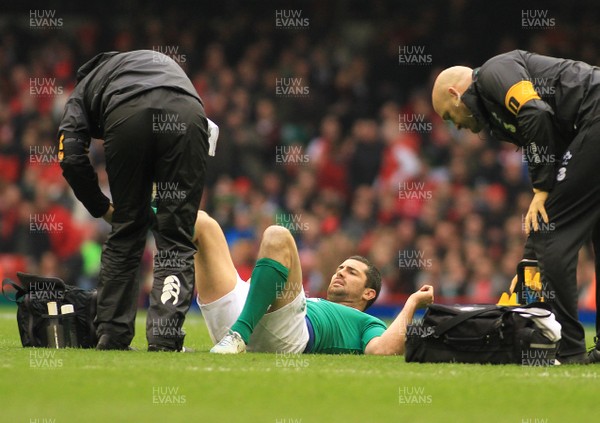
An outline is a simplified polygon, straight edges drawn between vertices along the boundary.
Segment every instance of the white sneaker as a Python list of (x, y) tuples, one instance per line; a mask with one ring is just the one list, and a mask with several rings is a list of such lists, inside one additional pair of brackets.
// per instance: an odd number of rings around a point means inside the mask
[(211, 348), (210, 353), (223, 354), (237, 354), (246, 352), (246, 345), (240, 334), (234, 331), (232, 331), (221, 339), (221, 341)]

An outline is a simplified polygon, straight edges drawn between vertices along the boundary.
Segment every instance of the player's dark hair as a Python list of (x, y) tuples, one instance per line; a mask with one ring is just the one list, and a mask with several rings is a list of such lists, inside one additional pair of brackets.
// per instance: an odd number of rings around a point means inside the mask
[(380, 293), (382, 285), (382, 279), (380, 271), (366, 258), (360, 255), (356, 255), (348, 258), (349, 259), (355, 260), (365, 264), (367, 266), (366, 275), (366, 280), (365, 287), (374, 289), (376, 293), (375, 297), (367, 302), (364, 310), (368, 309), (376, 300)]

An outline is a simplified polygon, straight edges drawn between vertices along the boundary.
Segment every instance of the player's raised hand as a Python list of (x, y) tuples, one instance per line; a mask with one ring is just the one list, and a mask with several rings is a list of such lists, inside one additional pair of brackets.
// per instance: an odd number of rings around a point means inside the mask
[(434, 301), (434, 290), (433, 286), (429, 285), (423, 285), (419, 290), (414, 293), (409, 297), (409, 301), (414, 301), (416, 308), (421, 308), (433, 303)]

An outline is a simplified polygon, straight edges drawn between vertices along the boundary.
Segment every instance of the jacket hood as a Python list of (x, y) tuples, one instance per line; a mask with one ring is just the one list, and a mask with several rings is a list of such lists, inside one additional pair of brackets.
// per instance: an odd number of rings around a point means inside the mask
[(76, 78), (77, 84), (83, 79), (94, 69), (111, 58), (120, 53), (116, 51), (108, 52), (98, 54), (79, 68), (76, 74)]

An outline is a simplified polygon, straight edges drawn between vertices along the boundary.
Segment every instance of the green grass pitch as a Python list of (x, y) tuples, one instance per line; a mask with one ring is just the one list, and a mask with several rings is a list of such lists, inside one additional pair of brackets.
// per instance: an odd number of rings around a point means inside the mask
[[(90, 350), (22, 349), (18, 336), (14, 308), (4, 307), (0, 309), (0, 402), (0, 422), (61, 423), (70, 422), (233, 422), (298, 423), (321, 422), (452, 422), (512, 422), (517, 423), (562, 422), (575, 423), (597, 419), (600, 411), (600, 365), (534, 368), (515, 365), (500, 366), (447, 364), (409, 364), (399, 357), (251, 354), (236, 356), (213, 356), (208, 353), (211, 343), (201, 315), (190, 312), (184, 328), (187, 332), (186, 345), (197, 350), (190, 354), (150, 353), (145, 351), (145, 314), (139, 313), (137, 321), (137, 335), (132, 345), (140, 351), (128, 352), (101, 352)], [(592, 330), (588, 327), (588, 341), (592, 340)]]

